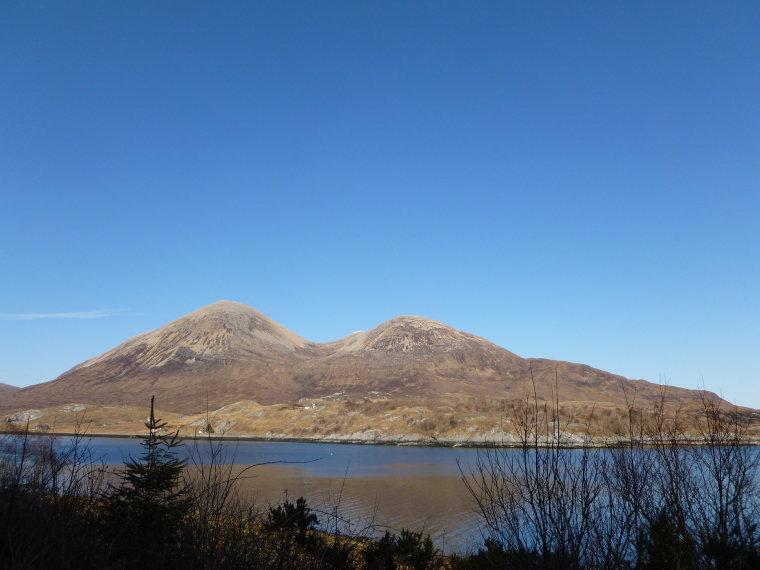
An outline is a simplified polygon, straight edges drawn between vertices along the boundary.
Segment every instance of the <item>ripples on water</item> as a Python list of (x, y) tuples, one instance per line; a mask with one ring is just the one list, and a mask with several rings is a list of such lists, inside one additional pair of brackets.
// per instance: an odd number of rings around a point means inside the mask
[[(380, 533), (387, 528), (396, 532), (403, 527), (430, 533), (439, 546), (447, 550), (464, 550), (476, 547), (481, 543), (474, 506), (460, 479), (457, 458), (466, 464), (475, 460), (476, 449), (461, 448), (304, 443), (289, 442), (225, 442), (223, 462), (241, 467), (265, 463), (250, 470), (241, 485), (241, 491), (261, 506), (283, 502), (286, 491), (291, 501), (303, 495), (313, 508), (330, 514), (337, 505), (340, 516), (351, 521), (354, 530), (361, 529), (374, 520)], [(137, 457), (141, 454), (140, 440), (123, 438), (93, 438), (88, 442), (96, 460), (108, 464), (120, 464), (131, 456)], [(196, 448), (202, 457), (209, 458), (208, 441), (186, 442), (184, 454)], [(330, 518), (323, 513), (320, 518), (323, 524)]]
[[(329, 529), (335, 528), (329, 515), (337, 507), (340, 516), (353, 524), (348, 530), (362, 531), (371, 521), (379, 534), (388, 529), (397, 532), (403, 527), (429, 533), (444, 552), (476, 550), (482, 543), (475, 506), (461, 481), (457, 461), (461, 462), (465, 471), (476, 462), (477, 450), (466, 448), (444, 448), (279, 442), (230, 442), (221, 444), (225, 452), (218, 462), (242, 470), (251, 465), (240, 485), (240, 491), (260, 508), (282, 503), (286, 495), (292, 500), (304, 495), (310, 507), (318, 511), (322, 525)], [(91, 438), (88, 445), (96, 462), (119, 465), (131, 456), (138, 457), (142, 451), (139, 439), (119, 438)], [(203, 461), (210, 457), (210, 443), (188, 441), (180, 452), (193, 453)], [(591, 452), (603, 454), (610, 451), (599, 449)], [(521, 453), (516, 448), (503, 453)], [(60, 444), (65, 445), (67, 440), (61, 437)]]

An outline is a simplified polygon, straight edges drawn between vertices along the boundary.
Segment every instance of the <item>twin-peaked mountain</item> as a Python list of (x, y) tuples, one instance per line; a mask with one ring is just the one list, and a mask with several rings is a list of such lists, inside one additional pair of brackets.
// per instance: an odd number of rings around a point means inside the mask
[[(568, 401), (589, 401), (623, 405), (635, 392), (638, 404), (656, 401), (661, 387), (641, 380), (634, 381), (581, 364), (520, 357), (480, 337), (451, 328), (443, 323), (420, 317), (404, 316), (392, 319), (371, 330), (355, 333), (331, 343), (311, 343), (247, 305), (223, 300), (196, 311), (158, 329), (137, 336), (107, 352), (73, 368), (52, 381), (0, 395), (0, 409), (39, 408), (74, 402), (107, 405), (143, 405), (154, 393), (162, 409), (191, 414), (244, 400), (255, 400), (263, 404), (295, 402), (302, 398), (338, 397), (343, 398), (377, 397), (412, 398), (523, 398), (537, 393), (540, 398)], [(670, 393), (688, 400), (698, 398), (695, 391), (673, 388)]]

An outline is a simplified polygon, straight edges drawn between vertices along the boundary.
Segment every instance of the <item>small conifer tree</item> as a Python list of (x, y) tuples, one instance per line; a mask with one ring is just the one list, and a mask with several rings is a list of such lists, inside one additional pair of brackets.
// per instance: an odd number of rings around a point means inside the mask
[(182, 475), (186, 460), (177, 458), (177, 448), (183, 444), (178, 438), (178, 432), (165, 434), (167, 424), (154, 415), (154, 397), (152, 397), (150, 415), (145, 424), (148, 431), (142, 442), (143, 452), (139, 459), (131, 458), (125, 462), (125, 468), (121, 476), (121, 485), (113, 490), (107, 498), (109, 535), (114, 542), (114, 551), (127, 550), (130, 557), (145, 555), (154, 560), (167, 554), (177, 547), (179, 527), (191, 508), (187, 487), (183, 483)]

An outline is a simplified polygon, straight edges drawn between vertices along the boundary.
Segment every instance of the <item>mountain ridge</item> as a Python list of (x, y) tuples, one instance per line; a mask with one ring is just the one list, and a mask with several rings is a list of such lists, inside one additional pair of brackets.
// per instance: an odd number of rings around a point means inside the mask
[[(602, 401), (623, 404), (633, 393), (642, 402), (655, 402), (662, 388), (644, 380), (632, 380), (582, 364), (538, 358), (523, 358), (483, 338), (426, 317), (407, 315), (395, 317), (368, 331), (358, 331), (332, 342), (318, 343), (307, 340), (248, 305), (231, 301), (219, 301), (180, 317), (155, 330), (136, 335), (108, 351), (84, 361), (50, 381), (0, 395), (0, 410), (54, 406), (74, 401), (104, 405), (141, 405), (153, 393), (165, 409), (181, 413), (198, 413), (208, 406), (217, 408), (244, 400), (256, 400), (263, 404), (292, 403), (304, 398), (360, 398), (369, 396), (403, 398), (522, 398), (537, 394), (546, 399)], [(668, 390), (676, 397), (695, 400), (700, 392), (673, 387)]]

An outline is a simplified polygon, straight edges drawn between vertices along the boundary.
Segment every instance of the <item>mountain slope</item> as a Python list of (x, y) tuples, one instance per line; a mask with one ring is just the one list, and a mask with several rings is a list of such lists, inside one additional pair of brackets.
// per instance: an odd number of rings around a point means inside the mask
[[(581, 364), (520, 357), (480, 337), (457, 330), (443, 323), (422, 317), (404, 316), (392, 319), (369, 331), (355, 333), (337, 341), (322, 344), (309, 342), (249, 306), (224, 300), (184, 316), (154, 331), (139, 335), (110, 350), (75, 367), (50, 382), (1, 394), (0, 409), (38, 408), (74, 402), (107, 405), (143, 405), (155, 393), (162, 409), (191, 414), (249, 399), (265, 404), (297, 402), (300, 398), (352, 398), (377, 397), (443, 399), (482, 398), (525, 398), (537, 393), (540, 398), (568, 401), (604, 402), (622, 406), (635, 393), (639, 405), (656, 401), (661, 387), (644, 381), (634, 381)], [(671, 387), (669, 394), (695, 402), (698, 392)]]
[(401, 316), (386, 322), (369, 331), (356, 333), (337, 341), (321, 346), (317, 356), (295, 371), (296, 378), (303, 387), (304, 393), (310, 396), (322, 396), (337, 392), (343, 392), (349, 395), (362, 395), (374, 391), (382, 394), (433, 397), (448, 394), (468, 393), (477, 394), (504, 394), (504, 379), (522, 359), (510, 352), (480, 337), (454, 329), (442, 323), (421, 317)]
[(111, 350), (71, 369), (52, 381), (20, 390), (0, 399), (0, 407), (6, 408), (11, 405), (45, 407), (73, 401), (100, 404), (143, 404), (154, 393), (164, 409), (198, 411), (205, 408), (207, 399), (210, 406), (222, 405), (232, 399), (246, 399), (250, 393), (265, 395), (264, 400), (268, 402), (287, 400), (297, 389), (289, 373), (306, 341), (254, 309), (241, 303), (221, 301), (189, 314), (156, 330), (136, 336)]

